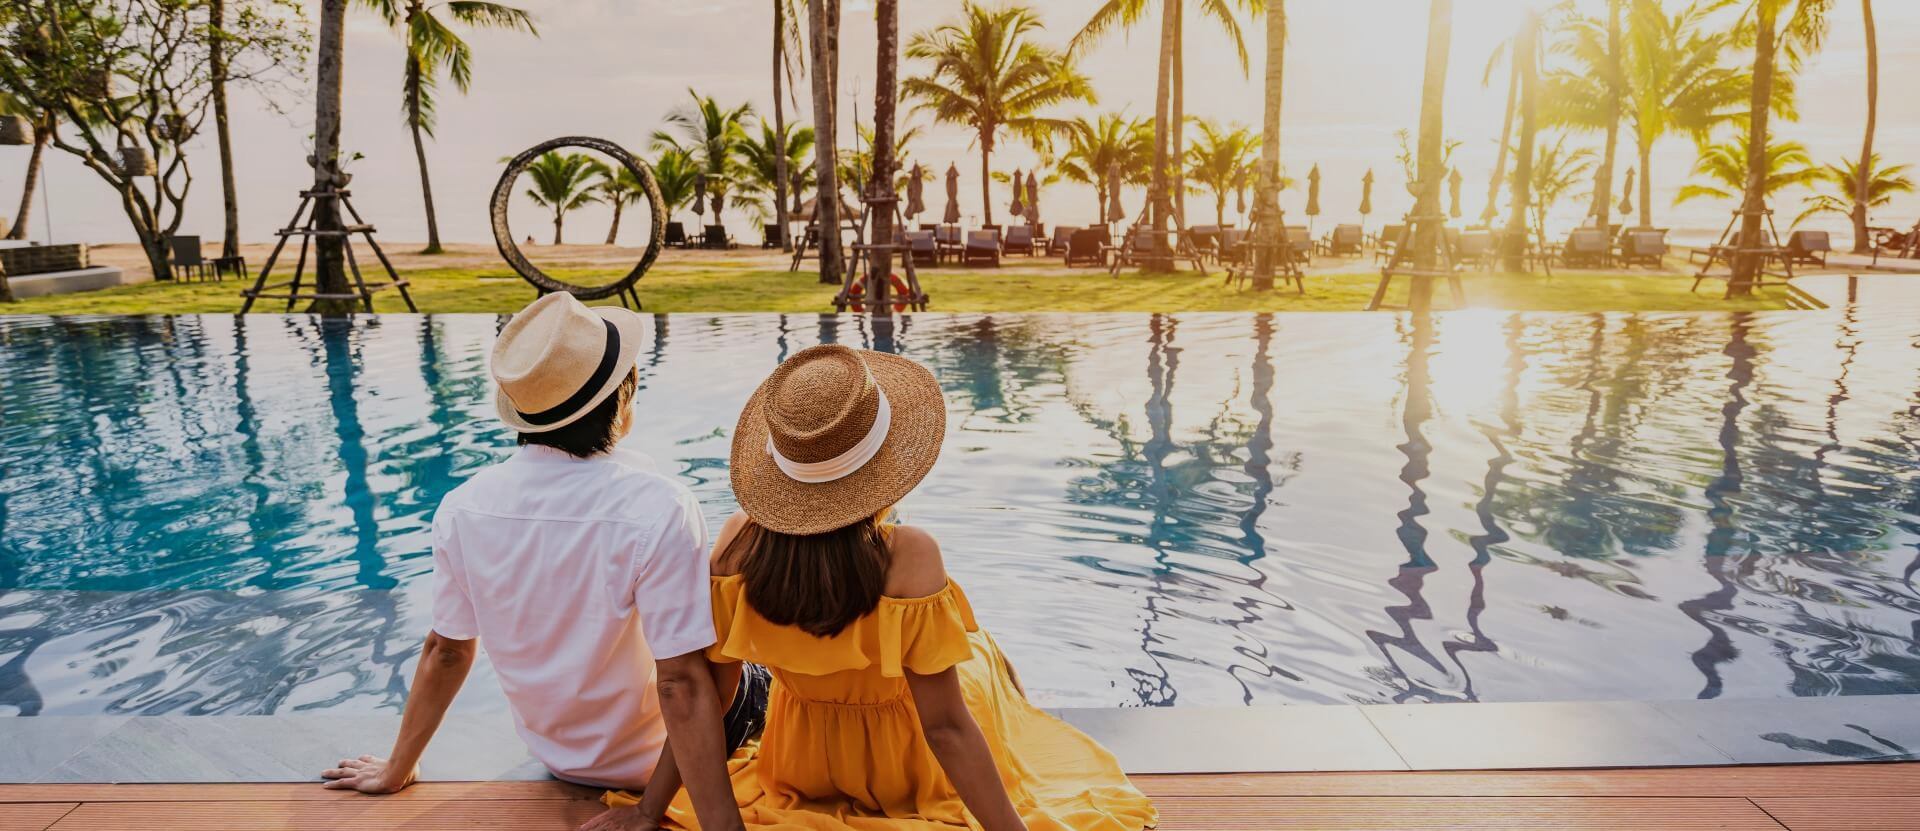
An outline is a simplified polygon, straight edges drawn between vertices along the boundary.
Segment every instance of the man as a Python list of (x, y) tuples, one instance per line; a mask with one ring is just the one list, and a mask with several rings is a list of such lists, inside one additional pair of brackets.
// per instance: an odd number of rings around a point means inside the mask
[(427, 637), (390, 758), (362, 756), (323, 772), (328, 787), (380, 794), (399, 791), (416, 780), (420, 757), (472, 666), (478, 642), (484, 642), (525, 744), (558, 778), (600, 788), (644, 789), (669, 742), (703, 828), (741, 828), (724, 761), (764, 720), (768, 677), (762, 668), (724, 669), (719, 685), (703, 651), (714, 642), (706, 533), (697, 502), (686, 487), (642, 468), (644, 458), (614, 448), (631, 428), (630, 404), (637, 386), (635, 360), (645, 338), (642, 318), (621, 308), (589, 309), (565, 292), (535, 300), (502, 330), (491, 355), (498, 416), (519, 434), (520, 450), (510, 459), (481, 472), (446, 496), (435, 515), (432, 630)]

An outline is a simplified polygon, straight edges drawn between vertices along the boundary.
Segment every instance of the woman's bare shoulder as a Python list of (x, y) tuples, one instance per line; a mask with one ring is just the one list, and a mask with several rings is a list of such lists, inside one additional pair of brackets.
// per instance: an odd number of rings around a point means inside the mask
[(903, 598), (917, 598), (937, 594), (945, 588), (948, 579), (938, 542), (929, 532), (914, 526), (901, 525), (893, 528), (889, 541), (889, 562), (885, 594), (890, 597)]
[(723, 525), (715, 538), (710, 557), (710, 573), (714, 576), (731, 576), (736, 570), (724, 562), (724, 555), (731, 543), (747, 525), (749, 519), (744, 512), (735, 512)]

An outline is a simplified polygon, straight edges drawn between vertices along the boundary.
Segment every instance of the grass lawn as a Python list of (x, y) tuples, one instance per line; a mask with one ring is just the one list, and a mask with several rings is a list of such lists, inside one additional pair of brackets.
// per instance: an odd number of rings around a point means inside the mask
[[(1309, 276), (1304, 297), (1287, 290), (1260, 292), (1224, 287), (1221, 276), (1124, 274), (1116, 279), (1096, 270), (1041, 274), (1023, 273), (1017, 267), (1000, 270), (925, 269), (920, 273), (935, 312), (1057, 312), (1350, 311), (1364, 309), (1378, 280), (1378, 272)], [(1464, 279), (1470, 306), (1527, 311), (1737, 311), (1787, 308), (1781, 291), (1742, 300), (1721, 300), (1719, 285), (1703, 286), (1700, 294), (1689, 293), (1691, 278), (1672, 274), (1612, 274), (1576, 272), (1549, 278), (1532, 275), (1469, 275)], [(732, 266), (675, 265), (658, 267), (638, 284), (647, 312), (830, 312), (834, 287), (819, 285), (813, 274)], [(0, 310), (9, 314), (149, 314), (238, 312), (242, 282), (219, 283), (152, 283), (87, 293), (28, 299)], [(408, 271), (419, 310), (431, 313), (499, 313), (515, 311), (535, 297), (531, 288), (504, 266), (496, 268), (431, 268)], [(556, 276), (585, 282), (608, 279), (606, 270), (556, 270)], [(382, 313), (405, 310), (396, 292), (376, 294), (375, 305)], [(262, 300), (254, 311), (280, 313), (281, 301)], [(1443, 287), (1436, 291), (1436, 306), (1444, 309), (1449, 301)], [(1404, 280), (1388, 301), (1405, 303)]]

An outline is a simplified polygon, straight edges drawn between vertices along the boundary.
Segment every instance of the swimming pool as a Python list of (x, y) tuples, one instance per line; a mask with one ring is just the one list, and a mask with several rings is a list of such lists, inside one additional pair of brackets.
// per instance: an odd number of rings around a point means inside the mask
[[(1920, 692), (1920, 325), (1907, 310), (1629, 316), (1453, 312), (1424, 325), (1390, 314), (917, 316), (883, 339), (858, 317), (751, 315), (654, 317), (633, 443), (697, 491), (713, 524), (728, 515), (727, 434), (748, 391), (783, 357), (822, 340), (896, 350), (932, 365), (948, 393), (950, 431), (941, 463), (902, 513), (939, 535), (953, 571), (1042, 704), (1059, 707), (1794, 697)], [(391, 316), (356, 320), (207, 316), (160, 318), (0, 318), (0, 712), (18, 714), (235, 714), (398, 709), (427, 618), (428, 528), (434, 504), (459, 481), (512, 449), (492, 416), (484, 367), (497, 316)], [(483, 668), (457, 706), (497, 709), (499, 694)]]

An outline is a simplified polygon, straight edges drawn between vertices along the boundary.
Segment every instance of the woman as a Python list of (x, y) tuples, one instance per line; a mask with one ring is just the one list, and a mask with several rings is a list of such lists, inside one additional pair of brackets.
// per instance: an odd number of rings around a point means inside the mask
[[(1028, 703), (1006, 658), (976, 622), (962, 589), (947, 577), (939, 547), (925, 530), (890, 523), (891, 509), (923, 479), (937, 458), (946, 425), (942, 390), (927, 369), (905, 358), (829, 345), (804, 350), (778, 368), (751, 398), (739, 420), (731, 452), (731, 482), (743, 512), (730, 519), (716, 541), (711, 585), (718, 640), (708, 656), (725, 668), (747, 661), (769, 667), (776, 677), (761, 743), (742, 750), (731, 763), (735, 795), (747, 827), (843, 831), (940, 831), (944, 829), (1130, 831), (1152, 827), (1156, 811), (1098, 743)], [(663, 813), (669, 827), (697, 827), (690, 806), (678, 789), (669, 753), (643, 801), (609, 793), (607, 826), (651, 827)]]

